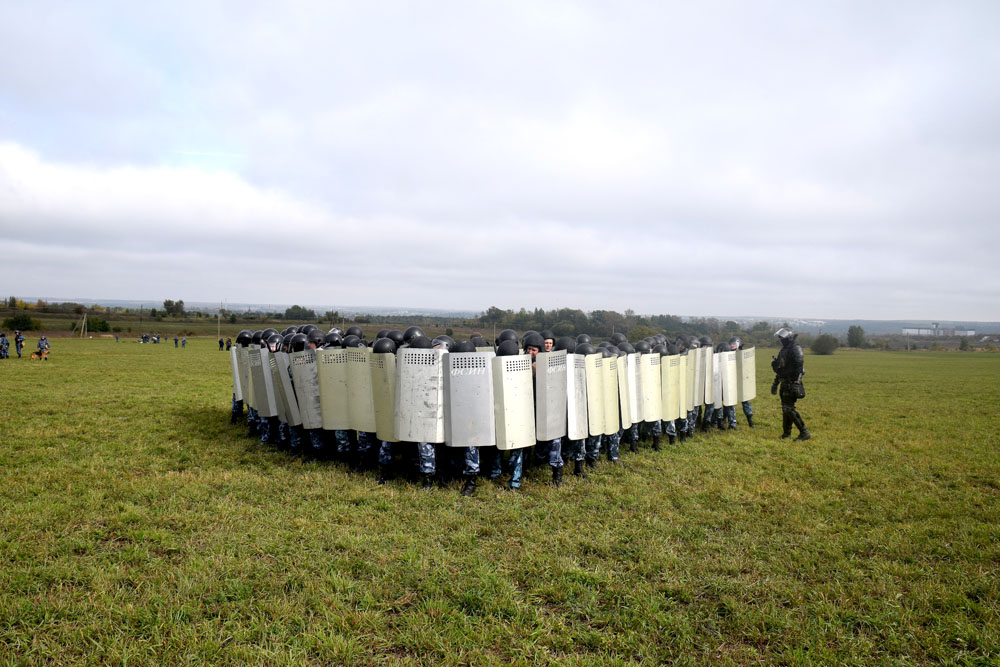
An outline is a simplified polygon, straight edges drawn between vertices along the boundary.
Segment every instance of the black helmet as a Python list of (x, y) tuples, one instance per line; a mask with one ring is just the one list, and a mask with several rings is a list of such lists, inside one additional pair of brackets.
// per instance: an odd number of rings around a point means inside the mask
[(388, 331), (385, 336), (391, 340), (395, 343), (398, 349), (404, 342), (404, 338), (403, 333), (398, 330), (393, 329)]
[(480, 336), (475, 336), (470, 338), (470, 342), (477, 348), (482, 347), (492, 347), (486, 339)]
[(345, 344), (345, 348), (349, 347), (360, 348), (367, 347), (366, 342), (362, 339), (355, 336), (353, 338), (349, 343)]
[(343, 336), (342, 345), (344, 348), (355, 347), (354, 343), (362, 339), (354, 335), (348, 335), (344, 337)]
[(542, 338), (545, 340), (551, 340), (555, 341), (555, 336), (551, 331), (547, 330), (543, 330), (541, 333)]
[(450, 351), (454, 353), (472, 353), (476, 352), (476, 345), (471, 341), (464, 341), (457, 343), (452, 347)]
[(525, 338), (529, 335), (538, 333), (537, 331), (529, 329), (522, 333), (521, 338), (522, 343)]
[(239, 332), (236, 337), (236, 343), (242, 347), (246, 347), (252, 342), (253, 332), (249, 330), (244, 329)]
[(600, 349), (601, 355), (602, 353), (603, 358), (608, 358), (618, 356), (612, 352), (610, 347), (605, 347)]
[(431, 340), (433, 348), (441, 349), (447, 351), (451, 351), (453, 346), (455, 345), (454, 341), (450, 337), (444, 336), (439, 336)]
[(618, 332), (611, 335), (609, 341), (616, 345), (623, 342), (627, 342), (627, 338), (623, 333)]
[(643, 354), (647, 354), (651, 352), (651, 347), (647, 341), (643, 340), (638, 341), (634, 344), (634, 348), (637, 353)]
[(620, 350), (617, 346), (613, 345), (608, 345), (605, 349), (609, 350), (611, 352), (615, 355), (618, 356), (620, 352)]
[(576, 347), (575, 353), (582, 355), (588, 355), (597, 353), (597, 348), (588, 342), (584, 342), (582, 343), (578, 343)]
[(363, 333), (362, 329), (358, 326), (350, 326), (346, 331), (346, 335), (354, 335), (360, 338), (363, 338)]
[(279, 333), (276, 329), (272, 328), (267, 328), (262, 331), (262, 339), (267, 340), (270, 336), (274, 334)]
[(544, 338), (538, 332), (530, 332), (523, 337), (523, 347), (526, 351), (529, 346), (538, 348), (540, 350), (544, 349)]
[(632, 354), (636, 352), (636, 351), (632, 344), (626, 341), (618, 345), (619, 349), (627, 354)]
[(341, 328), (337, 327), (333, 327), (327, 332), (330, 333), (336, 333), (339, 335), (343, 336), (344, 334), (343, 330)]
[(378, 340), (385, 337), (386, 333), (390, 330), (386, 329), (383, 329), (378, 331), (376, 335), (375, 340)]
[(599, 343), (598, 343), (596, 347), (600, 349), (600, 348), (604, 348), (609, 346), (612, 344), (607, 341), (603, 341)]
[(657, 343), (657, 344), (653, 346), (651, 351), (654, 353), (663, 356), (666, 352), (666, 346), (661, 343)]
[(343, 340), (340, 334), (336, 333), (327, 333), (323, 339), (323, 346), (326, 348), (333, 348), (342, 346)]
[(372, 348), (373, 353), (383, 354), (384, 353), (396, 353), (396, 345), (392, 339), (383, 336), (383, 337), (377, 339)]
[(574, 353), (577, 347), (576, 341), (571, 336), (562, 336), (555, 341), (554, 350), (565, 350), (569, 354)]
[(261, 330), (257, 330), (252, 333), (251, 342), (254, 345), (258, 345), (261, 343), (262, 337), (263, 332)]
[(281, 334), (276, 331), (268, 337), (266, 341), (267, 346), (269, 350), (273, 352), (279, 350), (282, 343), (283, 338)]
[(286, 352), (290, 351), (289, 348), (290, 339), (296, 332), (291, 333), (283, 334), (282, 339), (282, 350)]
[(424, 333), (422, 329), (416, 326), (412, 326), (407, 328), (403, 334), (403, 342), (410, 343), (413, 338), (419, 336), (424, 336)]
[(416, 349), (432, 349), (433, 347), (432, 340), (422, 335), (413, 336), (409, 341), (409, 347)]
[(700, 336), (699, 341), (701, 347), (712, 347), (713, 343), (712, 339), (708, 336)]
[(310, 343), (314, 343), (318, 347), (322, 345), (324, 341), (325, 335), (322, 331), (316, 328), (314, 328), (306, 333), (307, 338)]
[(452, 337), (445, 334), (443, 334), (436, 336), (433, 340), (445, 340), (453, 344), (455, 343), (454, 339)]
[(679, 354), (679, 350), (677, 344), (670, 342), (672, 343), (667, 343), (666, 347), (667, 351), (667, 355), (671, 355), (670, 356)]
[(292, 352), (302, 351), (302, 350), (306, 349), (308, 337), (305, 334), (297, 333), (292, 335), (289, 345)]
[(503, 342), (509, 340), (517, 341), (518, 337), (516, 332), (510, 329), (503, 329), (497, 336), (494, 343), (498, 346)]
[(314, 324), (305, 324), (298, 327), (298, 333), (302, 333), (308, 335), (310, 331), (311, 331), (317, 328)]
[(577, 344), (586, 343), (591, 343), (591, 337), (586, 334), (579, 334), (576, 338)]
[(496, 356), (515, 356), (519, 354), (520, 350), (516, 340), (504, 340), (499, 343), (496, 350)]
[(293, 334), (298, 332), (298, 328), (294, 326), (289, 326), (281, 332), (283, 336), (286, 335)]
[(742, 349), (742, 342), (740, 338), (736, 336), (729, 338), (728, 343), (731, 349)]

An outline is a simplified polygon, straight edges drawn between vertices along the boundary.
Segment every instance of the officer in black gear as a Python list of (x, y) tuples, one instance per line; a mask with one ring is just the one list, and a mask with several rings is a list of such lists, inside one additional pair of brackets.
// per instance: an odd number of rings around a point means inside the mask
[(353, 335), (359, 338), (363, 338), (364, 334), (361, 328), (357, 326), (350, 326), (346, 331), (346, 335)]
[(781, 401), (783, 424), (782, 438), (790, 437), (793, 424), (798, 428), (799, 434), (795, 441), (807, 441), (811, 436), (795, 406), (797, 399), (806, 397), (802, 379), (804, 372), (804, 355), (801, 346), (796, 343), (797, 334), (783, 327), (774, 334), (781, 340), (782, 347), (777, 356), (772, 359), (772, 368), (776, 374), (771, 390), (772, 394), (778, 393)]
[(516, 343), (519, 339), (516, 332), (510, 329), (505, 329), (498, 333), (495, 339), (495, 344), (498, 348), (502, 342), (509, 340), (513, 341)]

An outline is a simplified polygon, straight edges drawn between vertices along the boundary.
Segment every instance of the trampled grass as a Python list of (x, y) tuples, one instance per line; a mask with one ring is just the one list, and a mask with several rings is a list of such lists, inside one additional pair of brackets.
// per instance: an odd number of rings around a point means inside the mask
[(623, 454), (623, 468), (603, 464), (586, 480), (571, 478), (559, 489), (547, 485), (547, 470), (533, 470), (519, 496), (484, 483), (474, 498), (460, 498), (457, 485), (425, 492), (401, 480), (383, 487), (334, 463), (307, 463), (255, 445), (228, 423), (230, 380), (227, 358), (211, 340), (190, 340), (187, 349), (100, 340), (56, 340), (50, 362), (0, 361), (0, 657), (4, 663), (130, 662), (134, 663), (243, 662), (266, 664), (409, 662), (480, 663), (512, 662), (871, 663), (996, 663), (1000, 658), (1000, 463), (997, 451), (1000, 354), (848, 352), (807, 359), (807, 397), (800, 408), (815, 438), (803, 444), (780, 440), (778, 400), (768, 394), (767, 353), (761, 353), (757, 428), (706, 434), (658, 453)]

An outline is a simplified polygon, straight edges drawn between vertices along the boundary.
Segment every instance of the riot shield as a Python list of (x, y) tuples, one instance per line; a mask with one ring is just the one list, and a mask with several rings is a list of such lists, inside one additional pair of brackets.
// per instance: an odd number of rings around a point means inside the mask
[(686, 361), (685, 375), (683, 379), (684, 384), (685, 412), (690, 412), (694, 410), (694, 394), (695, 356), (692, 350), (683, 357)]
[(370, 363), (373, 403), (376, 427), (375, 432), (378, 439), (387, 442), (397, 442), (394, 417), (395, 407), (396, 366), (396, 357), (394, 353), (380, 353), (372, 355)]
[(535, 445), (534, 410), (534, 400), (532, 386), (531, 357), (525, 355), (496, 357), (492, 358), (494, 409), (496, 428), (496, 446), (501, 450), (518, 449)]
[(345, 349), (334, 348), (315, 350), (318, 370), (318, 380), (322, 417), (322, 428), (326, 430), (350, 430), (350, 419), (348, 407), (347, 357)]
[(705, 378), (704, 374), (705, 362), (705, 350), (708, 348), (697, 348), (690, 353), (693, 354), (695, 364), (694, 371), (693, 404), (695, 407), (704, 404), (705, 388)]
[(639, 359), (639, 381), (642, 386), (642, 420), (646, 422), (655, 422), (660, 421), (660, 415), (663, 411), (663, 401), (660, 395), (660, 354), (643, 354)]
[(447, 353), (439, 349), (421, 349), (405, 348), (400, 351), (397, 361), (395, 424), (397, 435), (400, 441), (438, 443), (444, 442), (444, 369), (443, 357)]
[(230, 349), (231, 355), (231, 360), (233, 384), (233, 394), (236, 400), (239, 401), (243, 400), (243, 395), (240, 370), (239, 368), (238, 355), (237, 351), (239, 347), (235, 346)]
[(243, 347), (235, 344), (232, 349), (237, 351), (237, 359), (240, 377), (240, 381), (244, 396), (244, 400), (248, 407), (253, 407), (253, 394), (251, 385), (249, 361), (248, 348)]
[(712, 384), (714, 397), (712, 407), (716, 409), (723, 407), (722, 398), (722, 381), (721, 377), (722, 371), (722, 363), (720, 359), (722, 353), (713, 353), (713, 371)]
[(294, 426), (299, 426), (302, 422), (301, 415), (296, 394), (293, 387), (289, 367), (289, 357), (287, 353), (283, 352), (275, 352), (272, 356), (277, 366), (277, 379), (282, 391), (285, 402), (285, 414), (287, 423)]
[(661, 357), (661, 419), (671, 421), (679, 418), (680, 359), (680, 355)]
[(275, 394), (275, 403), (277, 410), (278, 420), (284, 423), (288, 423), (287, 406), (287, 401), (284, 394), (284, 388), (281, 383), (275, 353), (271, 353), (268, 358), (268, 369), (264, 372), (269, 372), (271, 377), (271, 385)]
[(619, 356), (616, 361), (617, 371), (617, 379), (619, 403), (619, 411), (622, 427), (626, 429), (630, 428), (632, 424), (630, 413), (630, 406), (629, 387), (627, 379), (627, 357)]
[(720, 354), (720, 361), (721, 365), (720, 372), (722, 382), (723, 405), (728, 406), (734, 406), (737, 402), (737, 390), (738, 380), (736, 364), (736, 351), (724, 352)]
[(444, 390), (445, 403), (444, 418), (444, 440), (447, 446), (458, 447), (473, 447), (494, 446), (496, 442), (492, 369), (493, 352), (472, 352), (468, 353), (450, 353), (445, 357)]
[(741, 402), (756, 399), (755, 347), (736, 351), (737, 373), (739, 380), (737, 391), (737, 400)]
[(588, 435), (589, 431), (588, 408), (588, 399), (586, 379), (585, 359), (584, 355), (567, 354), (567, 437), (572, 440), (584, 440)]
[(479, 352), (494, 352), (494, 350), (493, 346), (478, 346), (480, 347), (476, 347), (476, 351)]
[(290, 368), (303, 428), (308, 429), (315, 429), (322, 428), (322, 414), (319, 390), (318, 370), (315, 351), (311, 349), (290, 353), (289, 358)]
[(604, 434), (609, 435), (617, 433), (620, 427), (618, 384), (617, 357), (608, 357), (603, 359), (604, 371), (603, 387), (604, 391), (604, 409), (605, 425)]
[(714, 402), (714, 390), (713, 381), (715, 356), (712, 352), (710, 348), (703, 348), (707, 351), (705, 352), (704, 381), (704, 400), (706, 405), (712, 405)]
[(351, 429), (361, 432), (374, 432), (376, 427), (371, 381), (371, 374), (369, 366), (371, 351), (368, 347), (353, 347), (347, 349), (348, 401), (348, 409)]
[(261, 417), (276, 417), (278, 413), (274, 395), (270, 365), (270, 356), (268, 351), (258, 347), (250, 347), (248, 356), (251, 373), (253, 377), (252, 381), (255, 403), (255, 408)]
[(547, 441), (566, 436), (567, 432), (568, 399), (567, 388), (567, 353), (563, 350), (536, 354), (535, 361), (535, 420), (536, 438), (540, 441)]
[(590, 435), (603, 435), (605, 429), (604, 410), (604, 396), (603, 381), (604, 377), (603, 366), (603, 358), (600, 352), (584, 356), (585, 364), (588, 405), (588, 427)]
[(629, 414), (630, 420), (633, 424), (642, 422), (642, 407), (643, 403), (641, 382), (640, 378), (639, 361), (640, 355), (636, 353), (626, 355), (626, 373), (629, 386)]

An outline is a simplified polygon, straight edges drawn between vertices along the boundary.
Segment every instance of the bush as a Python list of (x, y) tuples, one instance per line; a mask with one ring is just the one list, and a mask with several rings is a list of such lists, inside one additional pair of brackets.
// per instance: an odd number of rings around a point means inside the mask
[(817, 337), (813, 342), (811, 348), (814, 353), (818, 355), (832, 355), (839, 345), (837, 338), (829, 334), (825, 334)]
[(87, 327), (89, 331), (98, 332), (106, 332), (110, 331), (110, 326), (107, 321), (96, 317), (89, 317), (87, 321)]
[(41, 330), (42, 326), (40, 320), (31, 318), (28, 315), (22, 314), (10, 318), (6, 318), (3, 323), (3, 328), (8, 329), (24, 331)]
[(628, 331), (627, 338), (630, 343), (634, 343), (650, 336), (656, 335), (657, 331), (656, 331), (650, 327), (643, 325), (637, 325)]

